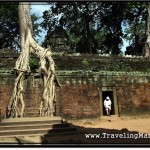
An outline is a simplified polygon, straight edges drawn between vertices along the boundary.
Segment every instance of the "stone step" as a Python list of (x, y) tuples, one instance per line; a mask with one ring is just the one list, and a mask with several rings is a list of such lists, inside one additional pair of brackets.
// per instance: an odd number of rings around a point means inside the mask
[(70, 127), (68, 123), (63, 123), (63, 122), (62, 118), (58, 117), (34, 117), (30, 118), (27, 117), (23, 118), (11, 118), (3, 120), (0, 124), (0, 137), (10, 137), (27, 136), (42, 136), (66, 133), (71, 132), (75, 132), (76, 130), (76, 128), (72, 127)]
[(62, 121), (62, 118), (58, 117), (25, 117), (23, 118), (10, 118), (2, 120), (2, 123), (1, 121), (0, 126), (7, 126), (22, 125), (31, 125), (35, 124), (35, 125), (50, 124), (60, 124), (64, 121)]
[(32, 136), (30, 135), (34, 136), (41, 135), (45, 135), (45, 136), (54, 133), (52, 134), (59, 133), (61, 134), (63, 132), (71, 132), (76, 131), (76, 128), (69, 127), (67, 128), (55, 128), (57, 129), (52, 128), (36, 129), (17, 130), (1, 131), (0, 132), (0, 137), (10, 137), (23, 136), (28, 135)]
[(16, 130), (33, 129), (48, 128), (53, 128), (51, 129), (60, 128), (65, 128), (69, 127), (69, 124), (67, 123), (64, 123), (60, 124), (29, 124), (21, 125), (23, 124), (19, 125), (21, 124), (17, 125), (19, 124), (11, 125), (7, 125), (9, 124), (4, 125), (0, 125), (0, 131)]

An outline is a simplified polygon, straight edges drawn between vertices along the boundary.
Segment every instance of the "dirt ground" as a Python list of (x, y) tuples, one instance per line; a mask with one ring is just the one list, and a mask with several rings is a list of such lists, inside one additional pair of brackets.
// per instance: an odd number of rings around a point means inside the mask
[(149, 133), (150, 135), (150, 118), (125, 118), (113, 120), (111, 120), (111, 118), (107, 117), (109, 118), (104, 121), (100, 121), (96, 120), (94, 121), (88, 120), (73, 122), (74, 125), (81, 126), (85, 128), (98, 128), (96, 129), (101, 128), (110, 129), (110, 130), (114, 129), (118, 130), (125, 129), (125, 128), (129, 130), (127, 131), (136, 131), (142, 133)]
[[(78, 129), (81, 132), (79, 136), (80, 136), (80, 141), (87, 144), (139, 144), (145, 144), (150, 145), (150, 120), (149, 116), (148, 118), (126, 117), (124, 117), (116, 119), (109, 117), (107, 119), (107, 117), (103, 119), (105, 120), (84, 120), (80, 121), (72, 122)], [(88, 138), (86, 137), (85, 139), (85, 134), (90, 134), (101, 135), (101, 138), (96, 137), (92, 138), (88, 136)], [(123, 137), (117, 137), (113, 136), (116, 134), (121, 134), (125, 136)], [(110, 135), (105, 135), (108, 134)], [(83, 135), (84, 133), (84, 137)], [(144, 136), (145, 134), (145, 138)]]
[[(56, 144), (56, 146), (59, 146), (59, 144), (66, 144), (72, 146), (79, 146), (81, 145), (86, 146), (89, 144), (94, 144), (100, 146), (104, 144), (104, 146), (114, 145), (123, 144), (128, 145), (132, 144), (137, 145), (142, 144), (150, 146), (150, 118), (125, 118), (113, 119), (110, 117), (100, 120), (96, 119), (94, 120), (86, 119), (88, 120), (83, 120), (69, 121), (71, 126), (76, 128), (78, 132), (72, 134), (48, 136), (47, 135), (41, 136), (29, 136), (13, 138), (6, 138), (0, 139), (1, 143), (3, 141), (8, 142), (5, 144), (9, 144), (8, 140), (11, 143), (16, 143), (20, 145), (33, 144), (42, 144), (46, 145), (51, 146), (51, 144)], [(97, 135), (101, 135), (101, 137), (86, 137), (87, 133), (89, 135), (93, 134)], [(139, 134), (141, 135), (139, 138)]]

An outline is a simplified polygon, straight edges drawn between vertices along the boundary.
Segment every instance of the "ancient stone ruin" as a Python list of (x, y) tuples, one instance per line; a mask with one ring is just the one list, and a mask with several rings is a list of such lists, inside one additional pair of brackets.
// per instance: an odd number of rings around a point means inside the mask
[[(104, 116), (105, 114), (103, 106), (103, 101), (108, 94), (113, 101), (112, 108), (112, 115), (116, 115), (121, 116), (128, 115), (149, 114), (150, 108), (149, 104), (150, 102), (150, 68), (149, 70), (150, 63), (149, 59), (141, 58), (130, 58), (114, 56), (110, 57), (107, 57), (95, 55), (79, 55), (81, 56), (69, 55), (64, 56), (58, 55), (54, 55), (53, 57), (56, 64), (56, 73), (59, 79), (62, 88), (56, 88), (56, 100), (54, 104), (55, 116), (60, 116), (64, 118), (92, 118)], [(25, 83), (24, 87), (26, 92), (24, 94), (25, 108), (24, 117), (31, 117), (40, 116), (40, 102), (42, 101), (43, 87), (43, 82), (38, 72), (36, 72), (36, 66), (38, 69), (38, 64), (32, 64), (31, 62), (37, 59), (37, 57), (33, 55), (31, 58), (30, 65), (32, 65), (33, 72), (25, 78)], [(18, 54), (2, 54), (0, 57), (0, 94), (1, 116), (3, 118), (5, 118), (7, 113), (7, 107), (9, 103), (12, 93), (15, 78), (15, 74), (13, 70)]]

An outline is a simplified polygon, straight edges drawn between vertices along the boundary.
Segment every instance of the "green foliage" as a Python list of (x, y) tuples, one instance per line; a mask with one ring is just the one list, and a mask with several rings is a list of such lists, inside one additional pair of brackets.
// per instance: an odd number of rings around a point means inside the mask
[[(97, 50), (101, 50), (101, 53), (106, 53), (117, 54), (121, 53), (122, 39), (124, 38), (136, 47), (137, 53), (141, 53), (138, 49), (138, 44), (141, 42), (145, 42), (146, 37), (146, 33), (147, 11), (147, 2), (94, 2), (90, 1), (88, 2), (84, 1), (82, 2), (47, 2), (52, 5), (50, 5), (50, 9), (43, 12), (43, 17), (44, 21), (41, 25), (44, 29), (49, 31), (46, 33), (53, 32), (56, 28), (60, 27), (64, 29), (68, 36), (68, 40), (71, 48), (81, 53), (97, 53)], [(18, 2), (3, 2), (0, 6), (0, 49), (4, 48), (8, 48), (15, 49), (20, 46), (19, 37), (18, 7)], [(33, 13), (32, 17), (34, 33), (34, 36), (39, 34), (41, 31), (37, 22), (39, 18)]]
[(36, 71), (39, 67), (39, 63), (37, 59), (38, 58), (30, 58), (29, 62), (30, 68), (32, 72), (36, 72)]
[(82, 64), (85, 66), (89, 66), (91, 64), (89, 62), (86, 58), (82, 60)]
[(129, 72), (132, 71), (131, 66), (128, 64), (122, 64), (121, 69), (121, 71)]
[(130, 42), (130, 44), (134, 44), (132, 45), (137, 46), (139, 42), (145, 42), (146, 38), (146, 29), (147, 13), (147, 3), (145, 2), (128, 2), (128, 6), (126, 10), (126, 12), (124, 12), (125, 17), (124, 24), (125, 25), (126, 25), (125, 29), (124, 30), (124, 34), (125, 32), (124, 38)]
[(120, 65), (118, 64), (116, 64), (113, 69), (115, 71), (120, 71)]
[(19, 24), (18, 19), (19, 21), (18, 16), (18, 2), (4, 2), (0, 4), (0, 17), (1, 15), (0, 20), (0, 49), (5, 48), (15, 49), (15, 48), (19, 46), (19, 42), (18, 44), (19, 38)]
[(150, 68), (147, 68), (146, 72), (150, 73)]
[[(100, 2), (54, 2), (50, 2), (51, 6), (50, 10), (44, 12), (43, 15), (44, 20), (42, 24), (43, 28), (46, 29), (51, 30), (53, 31), (56, 27), (60, 26), (67, 30), (67, 31), (70, 36), (70, 40), (71, 44), (77, 51), (85, 53), (90, 53), (93, 51), (94, 45), (93, 47), (94, 42), (93, 35), (93, 30), (97, 20), (98, 22), (99, 20), (100, 19), (95, 17), (99, 17), (99, 13), (98, 12), (100, 11), (99, 6), (100, 6)], [(60, 17), (55, 17), (58, 16)]]
[[(49, 2), (51, 5), (50, 9), (44, 12), (43, 15), (44, 20), (42, 24), (42, 27), (47, 30), (54, 30), (58, 26), (60, 26), (66, 30), (70, 38), (70, 42), (72, 46), (77, 52), (84, 53), (96, 53), (98, 48), (102, 53), (106, 53), (117, 54), (121, 53), (122, 40), (123, 38), (133, 43), (138, 47), (138, 44), (146, 38), (145, 36), (147, 15), (147, 2)], [(136, 51), (139, 53), (139, 50)], [(123, 25), (125, 28), (124, 30)]]
[(101, 14), (101, 26), (107, 30), (106, 40), (104, 42), (104, 46), (105, 44), (108, 48), (109, 52), (111, 52), (113, 54), (119, 54), (120, 52), (120, 47), (122, 44), (122, 38), (123, 34), (122, 32), (122, 28), (121, 24), (122, 24), (124, 18), (124, 14), (123, 14), (125, 7), (124, 3), (112, 2), (105, 2), (103, 5), (103, 10)]
[(114, 63), (113, 70), (115, 71), (119, 71), (128, 72), (132, 71), (132, 69), (130, 65), (131, 64), (126, 63), (128, 62), (121, 61), (117, 61)]
[[(6, 48), (15, 49), (15, 50), (19, 48), (20, 48), (19, 25), (18, 8), (18, 6), (19, 2), (2, 2), (0, 5), (0, 38), (0, 49)], [(39, 35), (40, 30), (38, 28), (39, 24), (36, 22), (38, 19), (38, 17), (34, 14), (30, 17), (32, 17), (34, 33), (34, 35)]]
[(39, 33), (43, 31), (39, 29), (40, 24), (37, 22), (40, 18), (38, 17), (34, 14), (31, 15), (31, 16), (33, 27), (33, 32), (34, 36), (33, 34), (34, 38), (35, 36), (42, 37), (38, 34), (41, 34)]
[(6, 48), (4, 49), (0, 49), (0, 55), (3, 54), (16, 54), (18, 52), (14, 49), (10, 49)]
[(60, 69), (61, 68), (57, 65), (55, 65), (55, 70), (59, 71)]

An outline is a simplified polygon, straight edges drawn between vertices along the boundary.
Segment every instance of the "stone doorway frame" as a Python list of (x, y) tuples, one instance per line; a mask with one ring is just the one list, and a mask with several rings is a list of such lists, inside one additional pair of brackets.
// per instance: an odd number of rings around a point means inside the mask
[(113, 92), (113, 96), (114, 108), (113, 107), (115, 115), (119, 116), (118, 115), (118, 104), (117, 100), (116, 87), (110, 86), (102, 86), (104, 87), (100, 87), (100, 116), (104, 116), (103, 109), (103, 101), (102, 92), (104, 92), (108, 91), (109, 92)]

